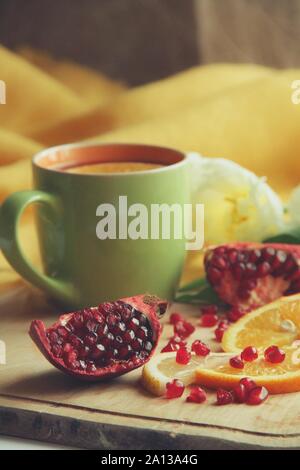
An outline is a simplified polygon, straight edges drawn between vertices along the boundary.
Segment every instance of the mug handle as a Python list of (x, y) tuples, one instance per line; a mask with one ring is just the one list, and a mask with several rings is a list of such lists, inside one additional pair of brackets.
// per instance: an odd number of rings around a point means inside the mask
[(33, 190), (31, 191), (23, 191), (17, 192), (9, 196), (4, 202), (0, 209), (0, 247), (6, 259), (18, 273), (32, 284), (69, 305), (76, 304), (76, 294), (75, 287), (65, 281), (52, 278), (38, 271), (25, 256), (21, 247), (19, 237), (19, 220), (25, 208), (31, 204), (45, 204), (58, 215), (61, 211), (59, 202), (55, 196), (41, 191)]

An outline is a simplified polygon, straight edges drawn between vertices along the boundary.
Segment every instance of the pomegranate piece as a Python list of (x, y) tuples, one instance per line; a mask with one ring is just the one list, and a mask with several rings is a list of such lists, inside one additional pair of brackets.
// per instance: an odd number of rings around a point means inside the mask
[(200, 356), (206, 356), (210, 353), (210, 349), (206, 344), (199, 340), (195, 340), (192, 344), (191, 350), (197, 355)]
[(182, 396), (185, 389), (185, 387), (183, 383), (179, 380), (178, 379), (174, 379), (174, 380), (166, 384), (166, 398), (170, 399), (177, 398), (181, 397)]
[[(250, 243), (235, 243), (211, 248), (207, 250), (204, 261), (207, 278), (221, 300), (230, 305), (238, 308), (241, 312), (261, 306), (274, 300), (284, 295), (294, 294), (300, 292), (300, 245)], [(230, 321), (236, 321), (239, 315), (237, 311), (232, 311), (229, 315)]]
[(206, 394), (204, 390), (199, 386), (192, 386), (190, 392), (191, 393), (187, 396), (186, 401), (192, 403), (202, 403), (206, 401)]
[(150, 295), (141, 295), (101, 304), (97, 307), (87, 308), (80, 311), (62, 315), (55, 324), (47, 329), (41, 320), (34, 320), (31, 324), (29, 334), (48, 361), (63, 372), (84, 380), (94, 381), (124, 374), (145, 364), (152, 356), (157, 345), (162, 329), (159, 318), (167, 310), (167, 302)]
[(221, 406), (233, 403), (234, 399), (232, 392), (222, 389), (218, 389), (217, 392), (217, 405)]
[(191, 354), (186, 348), (182, 348), (178, 350), (176, 356), (176, 362), (179, 364), (186, 365), (190, 362), (191, 358)]
[(179, 336), (180, 338), (185, 339), (189, 336), (195, 331), (195, 327), (190, 323), (185, 320), (177, 322), (174, 326), (174, 334)]
[(240, 356), (235, 356), (231, 358), (229, 362), (231, 367), (239, 369), (243, 369), (244, 368), (244, 364)]
[(265, 401), (268, 398), (269, 394), (267, 389), (263, 386), (257, 386), (252, 389), (248, 394), (248, 396), (246, 400), (246, 403), (250, 405), (259, 405)]
[(202, 315), (200, 324), (202, 325), (200, 326), (207, 328), (215, 326), (218, 322), (218, 317), (216, 314), (212, 313), (206, 313)]
[(257, 359), (258, 357), (258, 352), (256, 348), (252, 346), (248, 346), (242, 351), (241, 355), (241, 359), (246, 362), (251, 362)]
[(184, 319), (182, 315), (179, 313), (175, 312), (170, 315), (170, 324), (173, 324), (174, 325), (180, 321), (184, 321)]
[(266, 361), (271, 363), (276, 364), (283, 362), (285, 359), (285, 352), (275, 345), (268, 347), (264, 352), (264, 356)]

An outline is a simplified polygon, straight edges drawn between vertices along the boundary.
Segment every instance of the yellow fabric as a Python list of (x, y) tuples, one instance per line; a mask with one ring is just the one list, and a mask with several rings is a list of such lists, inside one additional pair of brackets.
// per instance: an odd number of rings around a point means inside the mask
[(28, 47), (23, 47), (18, 50), (22, 57), (28, 60), (29, 62), (38, 67), (74, 92), (82, 99), (93, 107), (97, 105), (102, 105), (116, 95), (126, 90), (125, 85), (112, 81), (102, 74), (67, 60), (59, 61), (55, 60), (48, 54), (44, 52), (38, 51)]
[[(299, 183), (300, 125), (300, 107), (291, 103), (291, 82), (299, 78), (300, 70), (279, 71), (253, 65), (218, 64), (195, 68), (161, 81), (124, 91), (121, 85), (76, 64), (64, 61), (56, 61), (43, 53), (23, 48), (19, 55), (0, 46), (0, 80), (5, 80), (7, 87), (7, 104), (0, 106), (0, 202), (11, 192), (31, 187), (31, 156), (45, 146), (83, 139), (95, 139), (101, 142), (139, 142), (172, 146), (185, 151), (194, 150), (208, 156), (221, 156), (230, 158), (261, 175), (267, 175), (274, 187), (287, 194), (292, 186)], [(38, 258), (31, 215), (24, 218), (22, 240), (27, 254), (35, 263)], [(0, 291), (20, 281), (18, 277), (0, 255)], [(201, 254), (189, 253), (184, 278), (190, 279), (199, 275), (201, 268)]]

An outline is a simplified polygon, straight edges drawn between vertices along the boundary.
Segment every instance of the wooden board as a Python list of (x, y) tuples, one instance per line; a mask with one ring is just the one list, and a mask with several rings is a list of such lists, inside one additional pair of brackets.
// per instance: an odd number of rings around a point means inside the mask
[[(5, 341), (7, 349), (7, 365), (0, 365), (0, 433), (87, 448), (102, 449), (169, 449), (292, 448), (300, 448), (300, 393), (273, 397), (260, 407), (251, 407), (244, 405), (234, 405), (219, 407), (214, 405), (214, 394), (210, 395), (207, 403), (202, 405), (186, 404), (182, 399), (174, 400), (153, 397), (143, 390), (139, 383), (140, 371), (135, 371), (125, 376), (103, 384), (84, 384), (67, 377), (47, 363), (38, 351), (27, 334), (29, 322), (34, 318), (43, 318), (49, 325), (56, 318), (57, 312), (53, 306), (47, 305), (43, 297), (27, 288), (22, 288), (2, 298), (0, 305), (0, 339)], [(197, 309), (180, 306), (192, 320), (196, 323)], [(164, 341), (170, 332), (168, 324), (164, 333)], [(178, 310), (179, 306), (173, 305), (172, 310)]]

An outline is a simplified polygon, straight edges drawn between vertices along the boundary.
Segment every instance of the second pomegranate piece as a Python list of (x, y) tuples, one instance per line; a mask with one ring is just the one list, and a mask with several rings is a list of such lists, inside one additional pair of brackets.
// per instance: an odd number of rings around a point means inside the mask
[(282, 296), (300, 292), (300, 245), (248, 243), (236, 243), (213, 247), (207, 250), (205, 257), (205, 269), (208, 280), (221, 299), (228, 304), (246, 310), (253, 309), (273, 301)]

